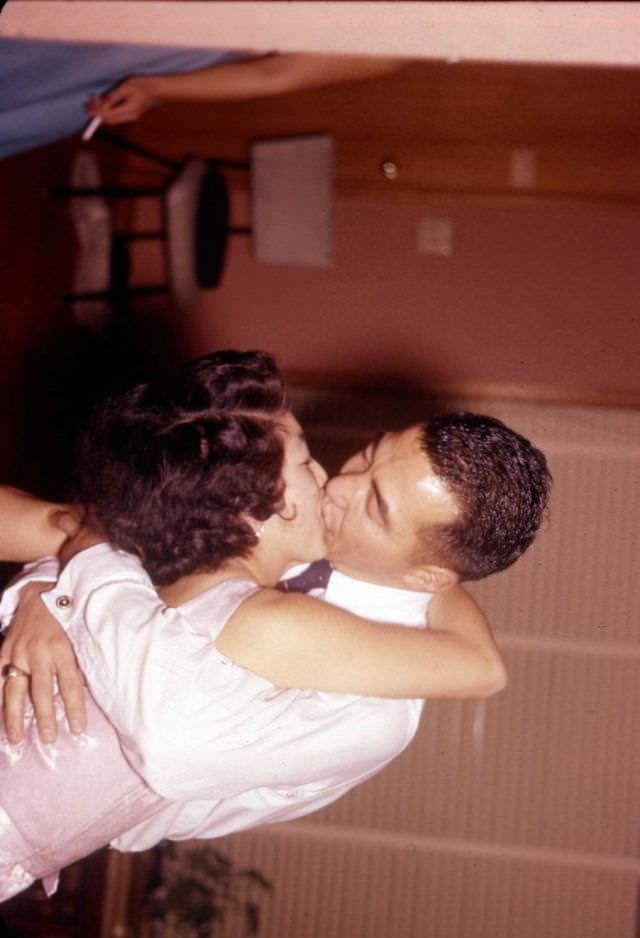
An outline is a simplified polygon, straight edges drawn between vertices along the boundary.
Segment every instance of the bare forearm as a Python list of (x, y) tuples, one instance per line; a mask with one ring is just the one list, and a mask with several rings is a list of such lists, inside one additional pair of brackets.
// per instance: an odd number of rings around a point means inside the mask
[(488, 696), (501, 690), (506, 686), (507, 678), (505, 665), (487, 618), (474, 599), (459, 586), (455, 586), (434, 595), (429, 606), (430, 631), (433, 637), (440, 636), (446, 641), (452, 640), (458, 642), (468, 655), (476, 656), (480, 666), (478, 673), (480, 691), (483, 683), (485, 687), (484, 693), (479, 692), (476, 696)]
[(232, 101), (271, 96), (318, 86), (385, 75), (398, 69), (403, 63), (403, 59), (305, 54), (273, 54), (240, 61), (234, 61), (204, 69), (189, 72), (161, 75), (139, 75), (126, 79), (101, 96), (93, 96), (85, 107), (91, 117), (99, 117), (107, 124), (118, 124), (138, 120), (154, 103), (186, 100), (207, 102)]
[(68, 535), (56, 525), (56, 517), (67, 507), (61, 504), (45, 501), (19, 489), (8, 486), (0, 486), (0, 561), (24, 563), (48, 554), (55, 555)]
[(218, 101), (265, 97), (312, 87), (380, 76), (396, 70), (402, 65), (402, 59), (302, 54), (286, 54), (268, 56), (185, 73), (141, 77), (153, 98), (160, 101), (183, 100)]
[(218, 650), (242, 666), (259, 674), (278, 686), (391, 698), (480, 698), (492, 695), (505, 687), (506, 675), (503, 662), (483, 613), (471, 598), (461, 590), (439, 599), (428, 629), (403, 628), (364, 620), (348, 612), (303, 596), (263, 590), (246, 601), (228, 622), (215, 640)]

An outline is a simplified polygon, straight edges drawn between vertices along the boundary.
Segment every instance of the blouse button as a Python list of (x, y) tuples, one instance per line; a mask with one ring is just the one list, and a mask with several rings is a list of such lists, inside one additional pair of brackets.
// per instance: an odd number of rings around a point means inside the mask
[(55, 603), (57, 607), (62, 609), (67, 608), (71, 606), (73, 601), (71, 597), (66, 595), (62, 595), (57, 597)]

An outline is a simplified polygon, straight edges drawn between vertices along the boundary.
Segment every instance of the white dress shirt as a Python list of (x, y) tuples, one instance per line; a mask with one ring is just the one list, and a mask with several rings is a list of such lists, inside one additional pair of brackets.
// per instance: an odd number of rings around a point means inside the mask
[[(120, 850), (142, 850), (166, 838), (213, 837), (265, 823), (296, 818), (329, 804), (354, 786), (377, 773), (409, 744), (417, 729), (424, 701), (371, 698), (297, 690), (277, 690), (271, 683), (225, 658), (212, 644), (232, 610), (256, 588), (243, 580), (231, 580), (215, 586), (176, 609), (164, 606), (137, 558), (100, 544), (76, 556), (66, 565), (52, 591), (43, 595), (45, 604), (69, 634), (92, 694), (120, 735), (123, 751), (133, 767), (167, 801), (158, 813), (113, 842)], [(354, 580), (334, 570), (323, 599), (371, 619), (424, 628), (429, 594), (389, 588)], [(54, 566), (32, 566), (29, 578), (55, 577)], [(227, 614), (222, 622), (217, 610), (223, 595)], [(5, 614), (11, 606), (11, 595), (2, 600)]]

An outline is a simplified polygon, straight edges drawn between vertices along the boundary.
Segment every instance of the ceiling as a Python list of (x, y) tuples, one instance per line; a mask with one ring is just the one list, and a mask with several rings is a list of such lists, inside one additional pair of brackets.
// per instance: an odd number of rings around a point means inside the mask
[(53, 38), (71, 38), (166, 44), (207, 45), (275, 50), (401, 55), (426, 59), (634, 65), (640, 64), (640, 10), (634, 2), (507, 2), (257, 2), (209, 3), (169, 0), (161, 3), (129, 0), (10, 0), (0, 22), (0, 34)]

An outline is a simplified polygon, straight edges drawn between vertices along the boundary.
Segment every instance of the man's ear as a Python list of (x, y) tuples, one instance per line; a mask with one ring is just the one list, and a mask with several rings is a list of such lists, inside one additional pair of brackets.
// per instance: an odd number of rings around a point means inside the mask
[(424, 592), (434, 593), (456, 584), (459, 580), (458, 575), (450, 569), (435, 565), (426, 565), (417, 567), (403, 577), (408, 589)]

